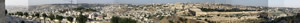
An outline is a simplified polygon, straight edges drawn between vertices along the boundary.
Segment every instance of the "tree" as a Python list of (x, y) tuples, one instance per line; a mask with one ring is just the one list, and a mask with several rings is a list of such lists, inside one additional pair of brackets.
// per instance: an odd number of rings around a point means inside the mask
[(18, 12), (15, 14), (20, 15), (22, 16), (24, 14), (22, 12)]
[(95, 12), (96, 10), (88, 8), (89, 9), (85, 9), (82, 11), (86, 11)]
[(73, 21), (73, 17), (66, 17), (68, 21), (72, 21), (71, 22)]
[(15, 15), (12, 13), (7, 13), (10, 15)]
[(134, 20), (129, 18), (124, 18), (116, 17), (112, 17), (111, 22), (112, 23), (135, 23), (138, 22)]
[(51, 15), (48, 17), (52, 20), (56, 17), (53, 15)]
[(26, 12), (23, 13), (26, 17), (30, 15)]
[(29, 15), (32, 17), (34, 17), (34, 15)]
[(112, 17), (111, 19), (111, 23), (120, 23), (118, 21), (119, 17)]
[(57, 15), (56, 18), (56, 19), (61, 20), (65, 17)]
[(79, 11), (85, 9), (84, 7), (80, 7), (76, 8), (73, 8), (73, 10)]
[(44, 14), (41, 15), (44, 17), (48, 17), (45, 12)]
[(40, 14), (38, 13), (37, 13), (33, 16), (39, 18)]
[(82, 15), (81, 13), (79, 16), (78, 18), (77, 16), (76, 20), (79, 22), (77, 23), (86, 23), (86, 22), (88, 18), (87, 17)]

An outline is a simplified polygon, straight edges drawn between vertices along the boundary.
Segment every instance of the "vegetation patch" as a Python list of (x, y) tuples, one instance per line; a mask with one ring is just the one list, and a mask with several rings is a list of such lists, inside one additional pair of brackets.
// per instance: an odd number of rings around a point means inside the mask
[(112, 17), (111, 22), (112, 23), (137, 23), (137, 21), (129, 18), (124, 18), (116, 17)]

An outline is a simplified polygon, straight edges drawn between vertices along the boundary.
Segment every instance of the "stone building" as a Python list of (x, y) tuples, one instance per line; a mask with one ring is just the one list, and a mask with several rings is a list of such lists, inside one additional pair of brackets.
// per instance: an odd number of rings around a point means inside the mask
[(192, 8), (188, 10), (190, 11), (189, 12), (194, 15), (197, 16), (212, 15), (225, 15), (238, 14), (244, 14), (255, 13), (259, 13), (261, 11), (246, 11), (234, 12), (202, 12), (201, 9), (197, 8)]

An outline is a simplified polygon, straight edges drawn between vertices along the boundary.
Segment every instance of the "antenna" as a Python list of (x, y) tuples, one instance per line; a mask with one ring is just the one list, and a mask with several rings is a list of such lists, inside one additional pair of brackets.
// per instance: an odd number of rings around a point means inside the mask
[(73, 4), (73, 0), (69, 1), (72, 3), (70, 4)]
[(73, 0), (71, 0), (71, 4), (73, 4)]

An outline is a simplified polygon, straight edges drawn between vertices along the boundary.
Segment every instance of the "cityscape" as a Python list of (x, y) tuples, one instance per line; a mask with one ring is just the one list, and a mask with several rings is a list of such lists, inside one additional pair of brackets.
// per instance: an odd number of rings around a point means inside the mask
[(124, 4), (120, 3), (110, 4), (98, 4), (80, 3), (72, 4), (74, 3), (55, 4), (49, 4), (35, 5), (29, 6), (22, 8), (6, 8), (8, 11), (8, 13), (5, 18), (7, 22), (5, 23), (300, 23), (300, 15), (299, 17), (300, 8), (282, 7), (277, 7), (259, 6), (253, 6), (241, 5), (231, 4), (213, 3), (187, 3), (178, 2), (174, 3), (162, 4), (157, 3), (149, 4)]

